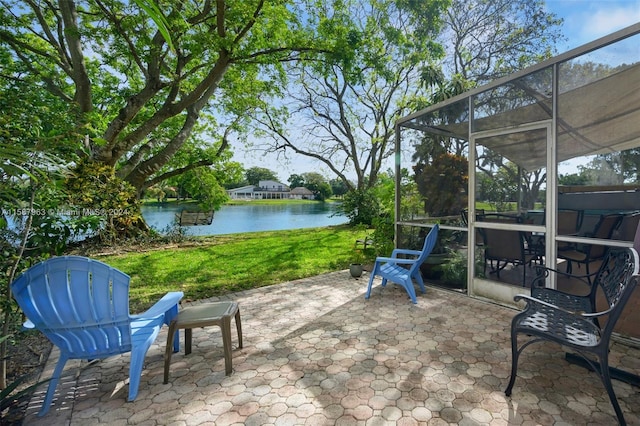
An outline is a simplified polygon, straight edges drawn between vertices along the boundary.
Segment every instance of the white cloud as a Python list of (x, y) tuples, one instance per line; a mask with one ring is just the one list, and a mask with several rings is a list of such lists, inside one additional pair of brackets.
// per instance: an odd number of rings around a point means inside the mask
[(602, 1), (597, 3), (598, 11), (584, 14), (584, 20), (582, 26), (581, 37), (586, 38), (595, 39), (606, 35), (636, 23), (640, 22), (640, 1), (633, 0), (614, 7), (609, 6), (607, 3)]
[(640, 0), (547, 0), (546, 6), (548, 11), (554, 13), (559, 17), (564, 19), (562, 31), (567, 38), (566, 42), (562, 43), (558, 47), (561, 52), (577, 47), (636, 23), (640, 22)]

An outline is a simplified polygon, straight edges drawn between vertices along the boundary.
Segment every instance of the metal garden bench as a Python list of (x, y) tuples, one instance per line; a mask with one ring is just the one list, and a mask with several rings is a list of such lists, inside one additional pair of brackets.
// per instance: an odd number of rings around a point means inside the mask
[[(535, 342), (546, 340), (557, 343), (577, 353), (593, 371), (598, 372), (607, 392), (620, 424), (625, 425), (625, 420), (612, 386), (610, 369), (608, 363), (609, 346), (613, 329), (636, 285), (639, 265), (638, 253), (632, 248), (610, 248), (593, 281), (590, 294), (586, 296), (578, 296), (556, 290), (541, 287), (549, 273), (563, 274), (550, 268), (538, 267), (540, 273), (534, 282), (531, 295), (517, 295), (513, 300), (526, 302), (525, 308), (513, 318), (511, 327), (512, 361), (511, 377), (504, 394), (510, 396), (515, 382), (519, 357), (524, 348)], [(599, 287), (606, 298), (606, 310), (596, 311), (596, 295)], [(518, 347), (518, 335), (526, 336), (527, 340)], [(606, 317), (606, 322), (602, 327), (597, 319)], [(597, 361), (592, 360), (589, 355), (595, 356)]]

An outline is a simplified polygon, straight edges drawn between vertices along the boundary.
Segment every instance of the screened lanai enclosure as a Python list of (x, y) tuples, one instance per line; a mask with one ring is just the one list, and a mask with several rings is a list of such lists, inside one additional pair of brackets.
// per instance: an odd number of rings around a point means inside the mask
[[(607, 246), (631, 246), (640, 216), (640, 23), (482, 87), (477, 88), (400, 119), (396, 126), (396, 245), (403, 247), (420, 247), (424, 237), (435, 223), (440, 224), (439, 243), (422, 269), (423, 276), (433, 284), (505, 304), (512, 304), (514, 294), (527, 292), (535, 275), (535, 263), (578, 273), (594, 272)], [(546, 285), (554, 288), (573, 284), (548, 281)]]

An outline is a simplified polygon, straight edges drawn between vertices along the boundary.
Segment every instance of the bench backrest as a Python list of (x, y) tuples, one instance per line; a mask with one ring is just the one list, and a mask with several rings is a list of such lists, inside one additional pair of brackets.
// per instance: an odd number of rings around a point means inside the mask
[(181, 226), (190, 226), (207, 225), (211, 225), (214, 217), (214, 211), (182, 210), (177, 216), (178, 224)]

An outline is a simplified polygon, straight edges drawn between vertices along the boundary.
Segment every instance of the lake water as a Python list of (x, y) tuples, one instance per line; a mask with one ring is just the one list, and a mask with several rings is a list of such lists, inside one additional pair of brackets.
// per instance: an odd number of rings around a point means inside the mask
[[(306, 203), (304, 204), (279, 204), (275, 205), (259, 204), (225, 205), (215, 212), (213, 223), (209, 225), (184, 227), (188, 235), (196, 235), (200, 236), (250, 232), (321, 227), (344, 224), (349, 220), (344, 216), (332, 216), (336, 211), (337, 203)], [(174, 223), (175, 215), (181, 211), (184, 207), (173, 205), (165, 206), (142, 206), (142, 214), (148, 225), (161, 232), (165, 230)]]

